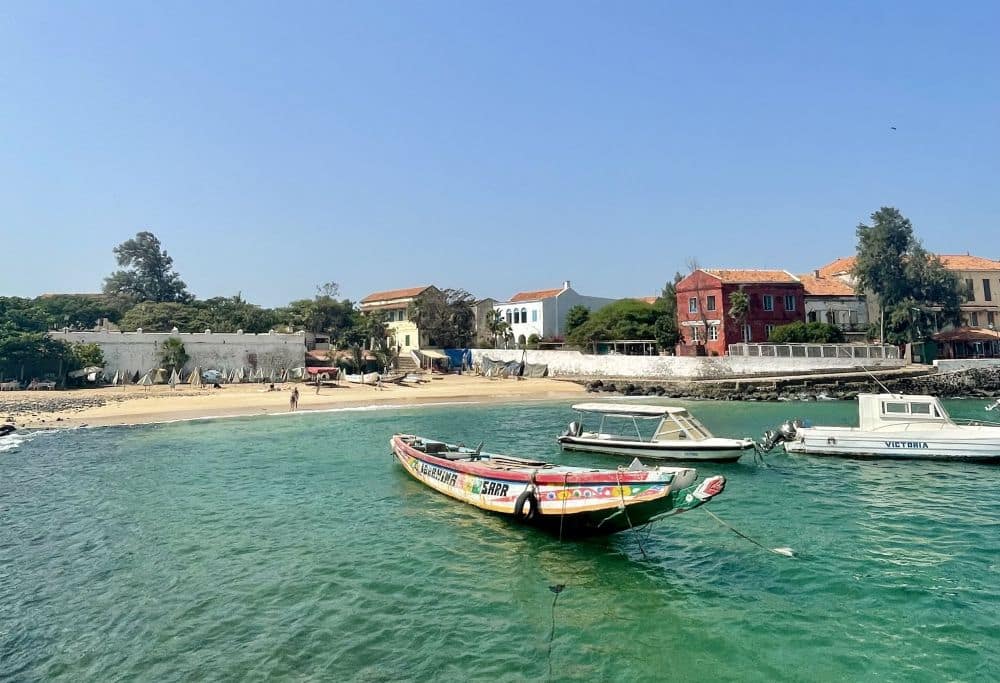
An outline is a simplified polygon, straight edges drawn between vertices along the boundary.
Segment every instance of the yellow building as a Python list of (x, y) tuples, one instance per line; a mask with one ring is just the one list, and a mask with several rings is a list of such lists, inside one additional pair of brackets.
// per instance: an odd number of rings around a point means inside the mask
[(430, 290), (437, 291), (432, 285), (371, 293), (360, 301), (360, 310), (364, 313), (379, 311), (386, 315), (386, 325), (392, 337), (391, 343), (400, 348), (401, 352), (416, 351), (429, 345), (426, 335), (421, 333), (416, 324), (408, 318), (408, 306), (420, 295)]

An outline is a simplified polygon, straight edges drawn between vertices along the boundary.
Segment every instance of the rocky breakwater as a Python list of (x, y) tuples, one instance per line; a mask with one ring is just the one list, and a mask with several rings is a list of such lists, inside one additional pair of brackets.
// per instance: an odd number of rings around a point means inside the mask
[[(854, 400), (859, 393), (880, 393), (884, 390), (871, 378), (843, 380), (832, 380), (828, 377), (814, 378), (802, 377), (766, 381), (736, 380), (725, 382), (604, 381), (599, 379), (583, 383), (588, 392), (635, 396), (646, 396), (690, 400), (768, 401), (791, 400)], [(955, 373), (879, 378), (883, 385), (894, 393), (935, 395), (941, 398), (990, 398), (1000, 395), (1000, 368), (978, 368)]]

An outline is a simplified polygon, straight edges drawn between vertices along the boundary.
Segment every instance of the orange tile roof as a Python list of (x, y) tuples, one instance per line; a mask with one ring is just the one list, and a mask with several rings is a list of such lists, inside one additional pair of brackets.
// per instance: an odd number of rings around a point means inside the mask
[(805, 295), (816, 296), (852, 296), (856, 293), (853, 288), (842, 280), (835, 277), (817, 277), (813, 275), (803, 274), (798, 276), (804, 287)]
[(951, 255), (939, 254), (939, 258), (947, 269), (955, 271), (974, 270), (1000, 270), (1000, 261), (990, 259), (966, 254), (962, 255)]
[[(1000, 261), (967, 254), (953, 255), (937, 254), (945, 268), (951, 271), (963, 271), (1000, 270)], [(856, 257), (852, 256), (839, 258), (819, 269), (820, 276), (830, 277), (851, 271), (855, 265)]]
[(383, 301), (415, 297), (431, 287), (429, 286), (415, 287), (377, 292), (368, 295), (362, 299), (360, 303), (367, 303), (377, 301)]
[(773, 283), (782, 283), (793, 284), (798, 282), (797, 278), (788, 272), (783, 270), (726, 269), (702, 269), (702, 271), (721, 280), (722, 282), (730, 284)]
[(514, 295), (510, 300), (510, 302), (517, 302), (544, 299), (553, 297), (564, 291), (563, 288), (552, 289), (521, 292)]
[(851, 256), (847, 257), (841, 257), (826, 265), (818, 269), (819, 275), (823, 277), (831, 277), (843, 274), (848, 273), (852, 270), (856, 261), (856, 256)]

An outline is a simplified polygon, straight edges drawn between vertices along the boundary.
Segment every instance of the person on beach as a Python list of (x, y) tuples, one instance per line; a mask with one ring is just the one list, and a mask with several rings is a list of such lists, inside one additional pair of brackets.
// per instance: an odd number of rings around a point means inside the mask
[(290, 396), (289, 403), (290, 401), (290, 411), (296, 411), (298, 403), (299, 397), (299, 392), (297, 387), (294, 387)]
[(317, 374), (315, 383), (316, 385), (316, 392), (317, 396), (320, 393), (321, 383), (319, 376), (319, 374)]

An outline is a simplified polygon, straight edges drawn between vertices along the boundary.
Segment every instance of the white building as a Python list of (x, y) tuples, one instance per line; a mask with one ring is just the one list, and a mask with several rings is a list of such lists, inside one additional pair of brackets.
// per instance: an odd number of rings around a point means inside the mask
[(520, 292), (514, 295), (509, 301), (497, 303), (494, 307), (509, 325), (515, 342), (523, 345), (533, 334), (540, 338), (553, 339), (563, 337), (565, 333), (567, 312), (574, 306), (580, 305), (594, 311), (616, 300), (609, 298), (583, 296), (573, 290), (568, 279), (561, 288)]
[(824, 276), (818, 270), (809, 275), (800, 275), (799, 280), (803, 283), (804, 293), (804, 303), (807, 322), (821, 322), (837, 326), (844, 332), (849, 341), (862, 341), (866, 336), (869, 324), (868, 307), (865, 297), (858, 295), (852, 285), (843, 278), (836, 275)]

